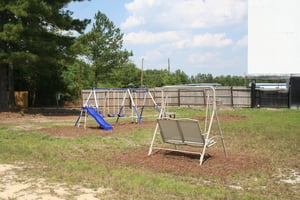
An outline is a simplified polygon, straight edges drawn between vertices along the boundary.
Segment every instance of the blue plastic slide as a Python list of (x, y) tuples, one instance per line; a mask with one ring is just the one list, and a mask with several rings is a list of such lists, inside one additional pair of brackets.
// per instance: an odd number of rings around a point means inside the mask
[(92, 116), (100, 126), (102, 128), (105, 130), (111, 130), (113, 129), (112, 125), (105, 121), (103, 117), (93, 108), (91, 107), (83, 107), (84, 110), (87, 110), (88, 114)]

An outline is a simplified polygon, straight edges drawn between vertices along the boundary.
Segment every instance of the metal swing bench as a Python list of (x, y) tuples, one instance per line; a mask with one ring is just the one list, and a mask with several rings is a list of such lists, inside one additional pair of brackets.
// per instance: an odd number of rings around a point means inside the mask
[[(206, 110), (205, 131), (203, 132), (201, 128), (198, 120), (186, 118), (177, 119), (171, 118), (161, 118), (157, 119), (157, 123), (149, 149), (148, 156), (152, 154), (153, 149), (173, 151), (185, 153), (190, 153), (200, 155), (199, 161), (201, 166), (203, 164), (206, 148), (210, 147), (217, 143), (216, 139), (220, 138), (223, 146), (225, 158), (227, 155), (224, 139), (217, 114), (216, 106), (215, 101), (215, 92), (214, 88), (210, 88), (213, 92), (213, 96), (212, 107), (209, 106), (209, 96), (208, 98)], [(160, 133), (162, 142), (169, 144), (174, 145), (175, 148), (169, 148), (154, 146), (156, 135)], [(185, 145), (196, 147), (199, 150), (195, 151), (188, 151), (177, 147)], [(218, 133), (211, 136), (212, 128), (214, 122), (217, 122), (218, 128)], [(211, 113), (209, 114), (208, 110), (211, 110)]]

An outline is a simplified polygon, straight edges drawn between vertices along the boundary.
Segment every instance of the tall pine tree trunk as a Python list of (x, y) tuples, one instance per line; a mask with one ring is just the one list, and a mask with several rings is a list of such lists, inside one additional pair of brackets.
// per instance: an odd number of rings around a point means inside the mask
[(14, 72), (13, 65), (10, 61), (8, 69), (8, 89), (9, 95), (8, 104), (10, 108), (14, 108), (16, 106), (15, 102), (14, 89), (14, 77), (13, 70)]
[(0, 112), (7, 112), (9, 110), (8, 103), (8, 96), (7, 92), (8, 80), (8, 65), (4, 63), (3, 63), (1, 64), (0, 65)]
[(96, 67), (94, 74), (94, 86), (92, 86), (97, 88), (98, 86), (98, 72)]

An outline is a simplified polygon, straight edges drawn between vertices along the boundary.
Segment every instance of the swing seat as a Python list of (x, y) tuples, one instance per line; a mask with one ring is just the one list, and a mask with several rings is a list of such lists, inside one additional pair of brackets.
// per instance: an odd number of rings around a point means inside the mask
[(125, 114), (118, 114), (118, 117), (125, 117)]
[[(198, 120), (190, 119), (181, 119), (167, 118), (157, 119), (157, 125), (160, 130), (156, 129), (154, 133), (154, 138), (158, 131), (159, 131), (162, 141), (169, 144), (174, 145), (175, 148), (158, 147), (154, 147), (154, 139), (150, 146), (148, 155), (150, 156), (152, 153), (152, 149), (163, 150), (195, 154), (199, 155), (199, 164), (202, 165), (204, 158), (206, 148), (210, 147), (216, 144), (215, 137), (222, 137), (222, 135), (217, 135), (210, 137), (209, 132), (203, 134)], [(176, 148), (180, 145), (186, 145), (195, 147), (197, 151), (188, 151), (184, 149)], [(223, 146), (225, 155), (226, 157), (226, 151), (225, 146)]]
[(115, 114), (107, 114), (108, 117), (115, 117)]

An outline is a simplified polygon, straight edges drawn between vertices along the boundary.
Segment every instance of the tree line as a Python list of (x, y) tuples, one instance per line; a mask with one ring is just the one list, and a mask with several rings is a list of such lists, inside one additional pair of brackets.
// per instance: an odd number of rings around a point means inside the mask
[(50, 106), (56, 104), (56, 95), (60, 93), (64, 101), (73, 101), (80, 98), (80, 90), (95, 87), (116, 87), (120, 88), (133, 87), (147, 87), (151, 88), (167, 85), (199, 83), (219, 83), (223, 85), (234, 86), (245, 85), (245, 78), (241, 76), (220, 76), (214, 77), (210, 74), (199, 74), (189, 77), (184, 71), (178, 70), (171, 72), (165, 69), (158, 70), (154, 69), (143, 71), (130, 61), (133, 52), (123, 48), (123, 34), (105, 14), (99, 11), (95, 14), (93, 26), (90, 31), (84, 32), (91, 19), (78, 20), (72, 18), (72, 12), (66, 9), (68, 4), (74, 1), (85, 1), (83, 0), (58, 0), (54, 1), (44, 0), (0, 0), (0, 100), (0, 111), (7, 111), (14, 106), (14, 91), (29, 91), (29, 106)]

